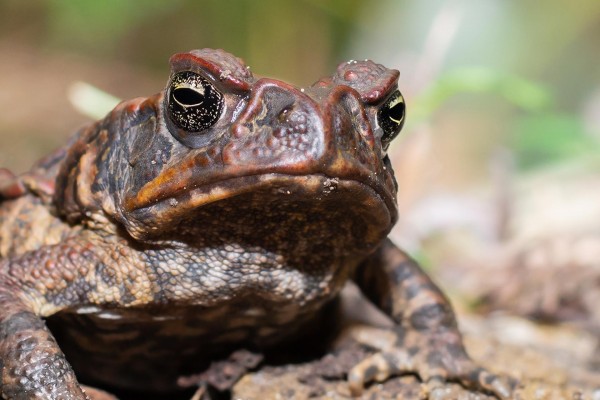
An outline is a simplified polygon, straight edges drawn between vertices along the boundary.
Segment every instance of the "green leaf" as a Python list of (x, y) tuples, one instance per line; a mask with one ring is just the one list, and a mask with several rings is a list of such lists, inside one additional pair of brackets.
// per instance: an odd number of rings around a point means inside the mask
[(518, 165), (521, 169), (529, 169), (551, 163), (562, 161), (569, 158), (585, 156), (596, 154), (600, 151), (600, 143), (593, 137), (586, 134), (582, 121), (571, 115), (547, 113), (538, 113), (531, 115), (526, 115), (517, 120), (512, 141), (516, 154)]
[(465, 93), (477, 93), (494, 95), (502, 97), (509, 103), (521, 109), (528, 111), (539, 111), (549, 108), (553, 102), (553, 96), (547, 87), (529, 80), (497, 70), (480, 67), (463, 67), (449, 72), (443, 75), (436, 81), (416, 100), (411, 115), (416, 119), (427, 118), (446, 101), (454, 95)]

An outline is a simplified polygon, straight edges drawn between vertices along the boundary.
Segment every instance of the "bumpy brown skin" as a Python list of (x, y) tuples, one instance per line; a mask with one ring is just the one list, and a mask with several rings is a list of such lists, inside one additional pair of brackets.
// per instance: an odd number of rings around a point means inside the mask
[[(508, 398), (511, 389), (503, 380), (476, 367), (465, 354), (449, 303), (418, 267), (385, 238), (396, 219), (395, 183), (389, 162), (381, 147), (381, 130), (376, 121), (379, 107), (396, 87), (398, 72), (368, 61), (342, 63), (335, 74), (302, 91), (278, 80), (254, 78), (242, 61), (220, 50), (204, 49), (174, 56), (171, 60), (172, 72), (193, 71), (211, 82), (224, 98), (223, 112), (213, 126), (199, 133), (182, 131), (168, 117), (165, 92), (121, 103), (106, 118), (78, 132), (66, 147), (39, 162), (30, 172), (18, 177), (0, 169), (0, 391), (5, 399), (86, 399), (75, 375), (88, 382), (132, 389), (168, 391), (177, 387), (177, 378), (200, 371), (210, 357), (246, 345), (266, 349), (300, 333), (316, 320), (348, 279), (354, 278), (370, 299), (396, 322), (397, 345), (361, 362), (349, 375), (351, 387), (358, 393), (364, 383), (396, 373), (417, 372), (424, 380), (454, 379)], [(49, 317), (62, 351), (41, 317)]]

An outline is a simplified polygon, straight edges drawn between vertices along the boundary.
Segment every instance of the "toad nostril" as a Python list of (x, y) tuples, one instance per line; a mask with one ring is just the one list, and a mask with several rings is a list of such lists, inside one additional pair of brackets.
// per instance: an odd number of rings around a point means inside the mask
[(289, 106), (284, 108), (279, 112), (277, 118), (280, 123), (286, 123), (288, 120), (289, 114), (291, 110), (291, 106)]

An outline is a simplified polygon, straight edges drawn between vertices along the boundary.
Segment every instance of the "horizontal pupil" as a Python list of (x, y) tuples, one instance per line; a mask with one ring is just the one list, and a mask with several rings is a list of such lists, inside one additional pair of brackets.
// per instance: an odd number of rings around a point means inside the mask
[(396, 122), (400, 122), (404, 116), (404, 112), (405, 108), (404, 103), (399, 103), (389, 109), (389, 117)]
[(180, 88), (173, 91), (173, 96), (176, 101), (182, 105), (187, 106), (196, 106), (200, 104), (204, 101), (204, 96), (193, 89), (189, 88)]

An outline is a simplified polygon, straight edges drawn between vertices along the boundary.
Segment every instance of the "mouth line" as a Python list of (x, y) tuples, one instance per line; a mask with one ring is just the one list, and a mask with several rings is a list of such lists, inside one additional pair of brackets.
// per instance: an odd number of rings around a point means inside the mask
[(128, 198), (125, 202), (125, 209), (129, 212), (135, 212), (142, 209), (154, 207), (174, 210), (178, 208), (187, 210), (201, 207), (213, 203), (249, 193), (272, 189), (274, 196), (284, 196), (288, 198), (308, 198), (313, 197), (318, 201), (334, 196), (340, 191), (368, 192), (384, 204), (393, 220), (396, 213), (395, 196), (382, 185), (373, 185), (358, 179), (351, 178), (333, 177), (318, 173), (298, 175), (275, 173), (261, 173), (249, 175), (236, 176), (212, 182), (185, 185), (171, 195), (146, 201), (139, 201), (135, 196)]

